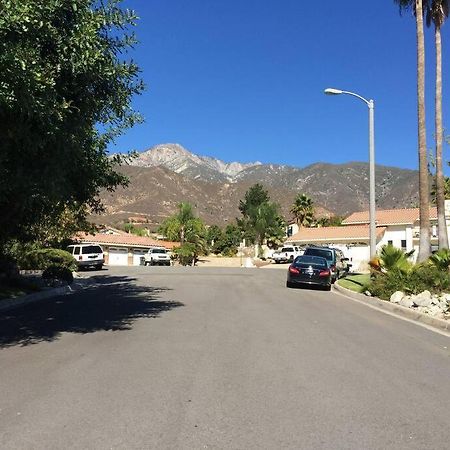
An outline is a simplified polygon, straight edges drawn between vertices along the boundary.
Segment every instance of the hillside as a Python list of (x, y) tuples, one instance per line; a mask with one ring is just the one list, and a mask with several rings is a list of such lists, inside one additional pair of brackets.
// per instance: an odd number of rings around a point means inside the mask
[[(198, 214), (208, 223), (229, 223), (239, 216), (238, 204), (248, 188), (256, 182), (262, 183), (269, 191), (271, 198), (279, 203), (286, 218), (290, 217), (289, 210), (296, 194), (300, 192), (310, 195), (319, 207), (319, 215), (339, 214), (343, 215), (368, 208), (368, 164), (359, 162), (338, 165), (318, 163), (302, 168), (273, 164), (225, 162), (213, 158), (196, 156), (177, 144), (164, 144), (144, 152), (128, 166), (119, 169), (130, 178), (130, 186), (125, 189), (120, 188), (114, 193), (105, 193), (102, 197), (107, 208), (107, 215), (97, 220), (113, 223), (134, 215), (145, 214), (155, 225), (174, 212), (179, 201), (187, 201), (195, 205)], [(405, 207), (417, 203), (418, 179), (416, 171), (382, 166), (376, 167), (377, 206), (381, 208)]]

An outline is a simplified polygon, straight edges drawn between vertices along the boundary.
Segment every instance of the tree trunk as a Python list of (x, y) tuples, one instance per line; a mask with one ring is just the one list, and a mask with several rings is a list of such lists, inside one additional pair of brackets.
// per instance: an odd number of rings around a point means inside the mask
[(438, 221), (438, 229), (439, 249), (448, 248), (448, 236), (445, 215), (445, 203), (444, 180), (442, 154), (443, 137), (442, 120), (442, 51), (441, 32), (440, 27), (436, 26), (435, 31), (436, 63), (436, 83), (435, 106), (435, 121), (436, 143), (436, 198)]
[(416, 20), (417, 42), (417, 85), (418, 107), (418, 129), (419, 163), (419, 183), (420, 235), (418, 261), (421, 262), (427, 259), (430, 255), (430, 217), (429, 180), (427, 158), (426, 133), (425, 110), (425, 57), (422, 0), (416, 0)]

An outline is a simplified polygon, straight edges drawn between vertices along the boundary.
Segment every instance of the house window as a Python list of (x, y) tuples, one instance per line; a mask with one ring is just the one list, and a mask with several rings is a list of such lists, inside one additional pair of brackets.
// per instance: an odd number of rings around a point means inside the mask
[(402, 250), (406, 250), (407, 248), (407, 241), (405, 240), (401, 240), (401, 246)]
[(393, 240), (388, 240), (387, 243), (389, 245), (393, 245)]

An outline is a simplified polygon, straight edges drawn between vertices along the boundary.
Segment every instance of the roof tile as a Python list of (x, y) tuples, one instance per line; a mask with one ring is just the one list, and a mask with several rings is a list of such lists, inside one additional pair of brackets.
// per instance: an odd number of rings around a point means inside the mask
[(115, 245), (126, 245), (138, 247), (156, 247), (154, 246), (163, 247), (170, 249), (179, 246), (179, 243), (166, 241), (156, 240), (149, 237), (143, 237), (130, 234), (115, 235), (98, 233), (99, 234), (80, 234), (77, 236), (77, 240), (84, 242)]
[[(364, 225), (359, 225), (357, 226), (322, 227), (316, 228), (302, 228), (294, 235), (287, 239), (287, 242), (300, 242), (304, 243), (324, 241), (328, 242), (336, 240), (356, 240), (369, 241), (369, 227)], [(381, 237), (386, 229), (385, 227), (377, 227), (376, 231), (377, 235), (377, 239)]]
[[(402, 224), (413, 224), (419, 220), (419, 208), (409, 208), (407, 209), (400, 209), (378, 210), (376, 212), (376, 221), (377, 225)], [(352, 224), (369, 224), (369, 211), (362, 211), (360, 212), (356, 212), (352, 214), (343, 221), (343, 225)], [(430, 208), (430, 219), (437, 219), (437, 208)]]

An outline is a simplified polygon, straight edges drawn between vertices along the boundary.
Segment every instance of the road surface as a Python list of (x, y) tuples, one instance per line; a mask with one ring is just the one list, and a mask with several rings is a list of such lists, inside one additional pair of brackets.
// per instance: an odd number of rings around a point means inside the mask
[(285, 270), (263, 269), (180, 268), (116, 268), (88, 274), (97, 280), (97, 286), (72, 295), (52, 299), (0, 315), (0, 449), (399, 449), (448, 449), (450, 445), (450, 338), (379, 312), (334, 293), (313, 290), (285, 289)]

